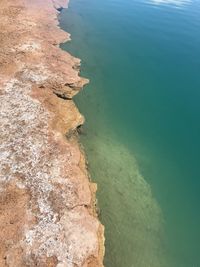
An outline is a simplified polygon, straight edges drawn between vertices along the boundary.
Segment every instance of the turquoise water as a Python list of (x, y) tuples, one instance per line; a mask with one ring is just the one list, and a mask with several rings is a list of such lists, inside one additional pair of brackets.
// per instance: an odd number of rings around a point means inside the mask
[(90, 84), (74, 99), (86, 119), (81, 138), (88, 156), (90, 172), (93, 180), (98, 183), (98, 200), (101, 212), (100, 217), (106, 228), (106, 244), (105, 267), (200, 267), (200, 154), (200, 7), (200, 1), (183, 0), (71, 0), (68, 10), (63, 10), (61, 17), (61, 27), (71, 33), (72, 40), (61, 47), (82, 60), (81, 75), (90, 79)]

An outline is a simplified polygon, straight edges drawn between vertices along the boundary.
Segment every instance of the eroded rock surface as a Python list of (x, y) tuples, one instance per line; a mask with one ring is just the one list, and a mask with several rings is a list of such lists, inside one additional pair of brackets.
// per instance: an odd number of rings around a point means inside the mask
[(57, 18), (58, 10), (67, 3), (61, 0), (1, 0), (0, 17), (0, 119), (1, 126), (0, 137), (0, 266), (19, 267), (27, 266), (52, 267), (98, 267), (103, 266), (103, 227), (98, 220), (95, 209), (95, 194), (96, 186), (89, 182), (84, 155), (77, 141), (76, 128), (85, 121), (71, 99), (83, 86), (88, 81), (78, 76), (80, 60), (61, 50), (58, 46), (61, 42), (67, 40), (71, 37), (59, 28)]

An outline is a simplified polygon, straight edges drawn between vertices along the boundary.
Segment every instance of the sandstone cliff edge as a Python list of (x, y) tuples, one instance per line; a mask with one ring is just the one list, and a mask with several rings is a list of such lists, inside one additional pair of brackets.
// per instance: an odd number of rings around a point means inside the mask
[(97, 217), (95, 209), (95, 196), (96, 186), (89, 181), (84, 154), (80, 148), (76, 132), (78, 127), (84, 122), (84, 118), (79, 112), (71, 99), (88, 81), (78, 75), (80, 60), (63, 51), (59, 47), (60, 43), (70, 38), (69, 34), (61, 30), (58, 26), (58, 10), (65, 4), (65, 0), (0, 0), (0, 122), (1, 126), (0, 137), (0, 267), (15, 267), (35, 266), (42, 267), (102, 267), (104, 250), (104, 230)]

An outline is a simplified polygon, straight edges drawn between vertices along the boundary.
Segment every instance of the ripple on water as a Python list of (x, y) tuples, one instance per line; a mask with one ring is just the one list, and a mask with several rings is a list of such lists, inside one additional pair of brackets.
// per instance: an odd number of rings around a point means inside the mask
[(153, 4), (160, 5), (165, 4), (177, 7), (182, 7), (192, 2), (192, 0), (151, 0), (149, 1)]

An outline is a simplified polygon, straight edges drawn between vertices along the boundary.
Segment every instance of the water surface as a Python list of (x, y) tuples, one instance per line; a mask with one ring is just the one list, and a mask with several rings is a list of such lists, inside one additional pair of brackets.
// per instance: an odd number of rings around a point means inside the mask
[(68, 10), (63, 11), (61, 17), (61, 26), (72, 34), (72, 41), (61, 46), (66, 50), (82, 59), (81, 75), (90, 79), (90, 83), (75, 99), (80, 111), (87, 117), (81, 138), (86, 150), (92, 179), (98, 183), (98, 198), (101, 211), (101, 219), (106, 228), (106, 250), (105, 263), (106, 267), (200, 267), (200, 213), (199, 209), (200, 197), (200, 120), (200, 73), (200, 2), (191, 0), (71, 0)]

